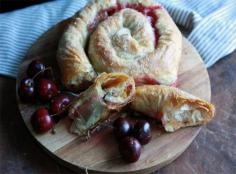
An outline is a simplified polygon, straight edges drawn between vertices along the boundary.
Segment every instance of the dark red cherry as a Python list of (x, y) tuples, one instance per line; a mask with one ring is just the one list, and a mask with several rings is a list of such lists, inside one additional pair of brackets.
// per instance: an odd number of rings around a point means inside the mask
[(40, 99), (43, 101), (48, 101), (54, 97), (58, 94), (58, 89), (56, 85), (53, 81), (46, 79), (40, 79), (38, 83), (38, 87), (37, 91)]
[(138, 139), (139, 142), (143, 145), (144, 145), (150, 142), (152, 136), (151, 133), (151, 127), (149, 123), (150, 122), (148, 122), (144, 120), (139, 120), (139, 122), (138, 120), (134, 126), (133, 132), (133, 136)]
[(117, 139), (122, 139), (124, 137), (129, 135), (132, 129), (132, 126), (129, 121), (125, 118), (120, 117), (116, 119), (113, 124), (114, 129), (114, 133)]
[(58, 115), (62, 117), (63, 116), (64, 116), (66, 108), (70, 102), (71, 100), (69, 96), (62, 94), (59, 95), (55, 97), (51, 100), (50, 108), (51, 114), (60, 114)]
[(131, 163), (132, 162), (136, 162), (139, 158), (141, 154), (141, 145), (137, 139), (133, 137), (124, 137), (126, 138), (122, 139), (119, 145), (119, 150), (123, 159), (126, 161)]
[(49, 114), (48, 110), (46, 108), (42, 107), (41, 107), (37, 109), (33, 114), (31, 118), (31, 122), (32, 126), (35, 131), (35, 132), (39, 133), (43, 133), (48, 131), (53, 128), (54, 123), (52, 119)]
[(30, 78), (25, 78), (21, 80), (20, 85), (18, 91), (19, 96), (22, 101), (25, 102), (33, 102), (35, 99), (35, 94), (34, 81)]
[(41, 71), (42, 73), (45, 69), (45, 65), (39, 60), (33, 60), (29, 65), (27, 70), (27, 74), (29, 77), (33, 77), (38, 73)]
[(53, 81), (55, 81), (55, 77), (53, 71), (51, 67), (46, 68), (43, 72), (39, 73), (39, 75), (36, 75), (34, 78), (35, 86), (38, 86), (38, 84), (41, 78), (42, 79), (47, 79)]
[(43, 78), (49, 79), (50, 80), (54, 80), (55, 79), (54, 74), (52, 68), (48, 68), (44, 70), (43, 74)]

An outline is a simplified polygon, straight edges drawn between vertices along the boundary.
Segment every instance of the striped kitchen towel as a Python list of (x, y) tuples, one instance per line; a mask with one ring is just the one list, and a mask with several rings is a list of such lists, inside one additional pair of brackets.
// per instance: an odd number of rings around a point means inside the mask
[[(203, 59), (207, 67), (211, 66), (213, 64), (218, 60), (236, 49), (236, 0), (158, 0), (170, 13), (176, 23), (189, 31), (188, 40), (196, 47)], [(47, 3), (30, 7), (20, 10), (12, 12), (0, 14), (0, 74), (15, 77), (17, 73), (19, 65), (22, 61), (28, 49), (42, 33), (58, 22), (73, 15), (77, 11), (87, 3), (87, 0), (56, 0)]]

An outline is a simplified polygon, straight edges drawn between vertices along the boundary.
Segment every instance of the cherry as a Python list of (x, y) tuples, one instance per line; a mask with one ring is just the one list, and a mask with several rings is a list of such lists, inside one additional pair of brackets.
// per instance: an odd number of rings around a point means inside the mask
[(31, 118), (31, 122), (32, 126), (35, 131), (35, 132), (39, 133), (43, 133), (48, 131), (53, 127), (54, 123), (49, 114), (48, 110), (46, 108), (42, 107), (41, 107), (37, 109), (33, 114)]
[(47, 68), (33, 77), (34, 83), (35, 81), (35, 84), (37, 87), (40, 80), (40, 79), (44, 79), (42, 78), (47, 79), (53, 81), (54, 81), (55, 78), (54, 77), (53, 71), (52, 71), (51, 67), (49, 67)]
[(138, 139), (141, 144), (144, 145), (150, 142), (152, 136), (151, 133), (151, 127), (149, 123), (150, 122), (148, 122), (144, 120), (139, 120), (134, 126), (133, 132), (133, 136)]
[(29, 77), (33, 77), (38, 73), (45, 70), (45, 65), (39, 60), (33, 60), (29, 65), (27, 70), (27, 74)]
[(123, 139), (122, 140), (119, 145), (119, 150), (124, 160), (131, 163), (132, 162), (134, 162), (138, 160), (141, 154), (141, 145), (138, 140), (133, 137), (126, 137)]
[(116, 119), (113, 124), (114, 129), (114, 133), (118, 140), (119, 139), (120, 139), (124, 137), (129, 135), (131, 131), (132, 127), (132, 126), (127, 119), (120, 117)]
[(56, 85), (53, 81), (46, 79), (40, 79), (38, 83), (38, 87), (37, 91), (40, 99), (43, 101), (48, 101), (57, 95), (58, 91), (58, 89)]
[(47, 68), (46, 68), (43, 73), (43, 78), (50, 79), (50, 80), (54, 80), (54, 75), (51, 67)]
[(50, 108), (51, 114), (58, 114), (59, 117), (63, 117), (65, 114), (66, 107), (67, 107), (71, 100), (72, 99), (68, 96), (63, 94), (61, 94), (57, 96), (51, 100)]
[(33, 102), (35, 99), (35, 94), (34, 81), (30, 78), (25, 78), (21, 80), (19, 89), (18, 91), (20, 99), (25, 102)]

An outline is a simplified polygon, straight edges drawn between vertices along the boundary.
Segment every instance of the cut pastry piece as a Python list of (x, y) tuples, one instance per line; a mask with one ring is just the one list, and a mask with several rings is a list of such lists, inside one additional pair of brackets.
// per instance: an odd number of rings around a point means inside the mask
[(102, 122), (108, 119), (112, 112), (119, 110), (133, 99), (135, 92), (135, 84), (133, 78), (126, 75), (122, 73), (114, 73), (106, 74), (108, 73), (103, 73), (97, 77), (94, 84), (85, 91), (74, 101), (69, 109), (69, 117), (74, 120), (72, 124), (70, 129), (72, 133), (76, 133), (80, 136), (86, 135), (89, 131), (95, 128)]
[(136, 88), (136, 93), (134, 101), (131, 104), (131, 108), (146, 115), (155, 119), (161, 120), (164, 127), (167, 132), (172, 132), (180, 128), (190, 126), (194, 126), (208, 123), (214, 116), (215, 109), (213, 105), (206, 101), (200, 99), (188, 93), (176, 88), (166, 86), (158, 85), (145, 85)]
[(148, 0), (94, 0), (83, 9), (74, 15), (72, 21), (66, 29), (60, 41), (57, 55), (57, 59), (62, 75), (62, 83), (68, 88), (77, 90), (83, 88), (88, 82), (92, 82), (96, 78), (96, 73), (109, 72), (122, 72), (134, 77), (137, 84), (144, 84), (146, 83), (172, 85), (177, 79), (177, 74), (182, 48), (182, 36), (180, 32), (165, 9), (158, 3)]

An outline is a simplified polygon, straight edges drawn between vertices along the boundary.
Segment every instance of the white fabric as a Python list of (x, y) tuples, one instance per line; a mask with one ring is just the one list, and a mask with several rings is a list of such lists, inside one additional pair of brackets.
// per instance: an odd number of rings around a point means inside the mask
[[(177, 24), (182, 26), (190, 31), (188, 38), (191, 43), (196, 47), (203, 59), (207, 67), (208, 67), (224, 56), (232, 52), (236, 47), (236, 0), (159, 0), (167, 9)], [(54, 1), (34, 6), (12, 12), (0, 14), (0, 74), (15, 77), (17, 73), (19, 65), (22, 61), (28, 49), (35, 41), (38, 37), (56, 23), (71, 16), (80, 9), (87, 3), (87, 0), (56, 0)]]

